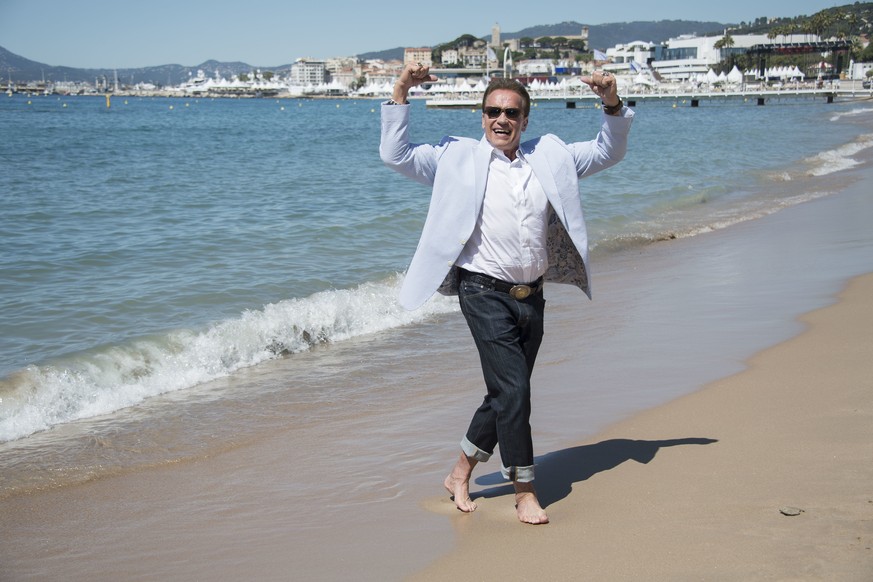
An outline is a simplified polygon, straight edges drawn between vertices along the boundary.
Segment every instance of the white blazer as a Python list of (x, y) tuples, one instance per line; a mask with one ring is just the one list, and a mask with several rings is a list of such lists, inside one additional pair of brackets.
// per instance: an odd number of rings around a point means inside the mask
[[(386, 165), (405, 176), (432, 187), (432, 197), (420, 240), (407, 272), (399, 297), (401, 305), (410, 310), (418, 308), (436, 292), (448, 295), (457, 294), (458, 280), (455, 262), (473, 231), (483, 203), (488, 169), (493, 148), (483, 137), (480, 141), (463, 137), (444, 137), (438, 145), (410, 143), (408, 132), (410, 105), (381, 105), (381, 132), (380, 155)], [(620, 116), (603, 115), (602, 127), (596, 138), (590, 141), (567, 144), (551, 134), (523, 142), (520, 148), (547, 195), (551, 208), (548, 231), (548, 269), (543, 277), (546, 281), (574, 284), (591, 297), (588, 261), (588, 239), (579, 192), (578, 179), (605, 169), (619, 162), (625, 155), (628, 135), (634, 114), (625, 106)]]

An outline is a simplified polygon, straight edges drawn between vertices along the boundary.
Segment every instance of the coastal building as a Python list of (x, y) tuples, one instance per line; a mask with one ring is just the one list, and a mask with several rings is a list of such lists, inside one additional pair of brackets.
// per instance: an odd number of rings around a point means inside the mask
[(364, 62), (361, 74), (366, 80), (368, 84), (374, 86), (392, 86), (401, 73), (404, 65), (400, 60), (392, 60), (386, 61), (379, 59), (371, 59)]
[(647, 65), (656, 59), (657, 49), (657, 45), (651, 42), (635, 41), (627, 44), (620, 44), (606, 50), (609, 63), (605, 64), (603, 68), (615, 74), (629, 73), (636, 72), (632, 69), (639, 68), (637, 65)]
[(501, 30), (499, 24), (496, 22), (492, 29), (491, 39), (489, 46), (497, 53), (501, 53), (505, 47), (509, 47), (511, 51), (519, 51), (519, 39), (509, 39), (503, 42), (501, 35)]
[(319, 85), (329, 81), (328, 73), (325, 61), (305, 58), (299, 58), (291, 67), (290, 78), (291, 84), (300, 86), (313, 85)]
[(873, 72), (873, 63), (861, 63), (851, 62), (848, 72), (848, 78), (856, 80), (864, 80), (868, 79), (868, 72)]
[(404, 65), (411, 64), (421, 63), (426, 66), (430, 67), (433, 63), (432, 58), (432, 49), (429, 47), (420, 47), (416, 48), (405, 48), (404, 53), (404, 60), (403, 58)]
[[(488, 46), (482, 41), (477, 41), (471, 46), (467, 46), (459, 48), (459, 54), (460, 60), (464, 67), (469, 68), (487, 68), (489, 59)], [(493, 67), (496, 68), (496, 58), (495, 56)]]
[(441, 64), (444, 66), (453, 66), (461, 63), (459, 51), (456, 49), (446, 49), (442, 51), (441, 58)]
[(340, 57), (328, 59), (325, 64), (331, 82), (350, 88), (354, 86), (359, 80), (362, 75), (362, 70), (358, 63), (358, 60), (354, 57)]
[(518, 62), (514, 70), (519, 78), (541, 77), (546, 76), (552, 77), (566, 75), (579, 75), (583, 74), (583, 63), (570, 59), (526, 59)]
[[(544, 39), (552, 39), (559, 36), (565, 39), (570, 43), (574, 43), (582, 50), (588, 47), (589, 31), (589, 27), (583, 26), (578, 35), (569, 34), (548, 36), (543, 36), (530, 39), (532, 42), (528, 46), (532, 48), (542, 48)], [(520, 39), (513, 39), (508, 45), (514, 52), (526, 47), (521, 46)]]
[(527, 59), (517, 62), (517, 73), (519, 77), (553, 76), (556, 74), (556, 68), (553, 59)]
[(733, 54), (737, 55), (744, 54), (754, 47), (772, 47), (774, 51), (781, 47), (799, 47), (820, 42), (819, 36), (808, 34), (779, 35), (771, 39), (766, 35), (730, 35), (732, 45), (720, 48), (716, 46), (725, 37), (721, 36), (699, 37), (695, 35), (685, 35), (670, 39), (660, 47), (655, 47), (655, 58), (650, 65), (662, 79), (680, 81), (692, 79), (700, 75), (704, 75), (712, 68)]

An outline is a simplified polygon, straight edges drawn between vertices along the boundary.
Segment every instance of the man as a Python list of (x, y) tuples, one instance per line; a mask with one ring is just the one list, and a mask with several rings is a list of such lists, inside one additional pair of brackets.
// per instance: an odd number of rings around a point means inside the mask
[(392, 99), (382, 105), (381, 159), (393, 170), (433, 187), (426, 223), (400, 292), (400, 303), (407, 309), (416, 309), (435, 292), (457, 295), (480, 356), (487, 392), (462, 441), (460, 457), (444, 483), (459, 510), (472, 513), (477, 507), (469, 495), (469, 482), (476, 463), (488, 460), (499, 444), (503, 475), (514, 483), (518, 520), (533, 524), (548, 523), (548, 517), (538, 501), (534, 486), (534, 459), (530, 423), (530, 378), (543, 334), (543, 280), (575, 284), (590, 297), (587, 236), (578, 189), (578, 179), (610, 167), (623, 158), (633, 115), (618, 98), (615, 77), (604, 71), (582, 79), (602, 101), (604, 114), (601, 130), (593, 141), (566, 144), (552, 134), (521, 143), (530, 111), (530, 97), (522, 85), (512, 79), (494, 79), (483, 94), (482, 140), (448, 136), (436, 145), (410, 143), (408, 91), (415, 86), (437, 80), (424, 65), (407, 65), (395, 84)]

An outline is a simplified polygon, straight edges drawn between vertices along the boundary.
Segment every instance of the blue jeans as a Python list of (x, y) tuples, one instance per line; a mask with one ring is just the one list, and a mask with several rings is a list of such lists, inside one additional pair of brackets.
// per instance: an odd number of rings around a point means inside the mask
[(476, 410), (461, 445), (465, 454), (479, 461), (488, 461), (499, 443), (503, 477), (513, 481), (529, 482), (534, 480), (534, 458), (530, 422), (531, 405), (530, 400), (531, 390), (530, 379), (543, 335), (543, 317), (545, 302), (542, 289), (523, 300), (515, 300), (507, 293), (495, 290), (479, 282), (462, 279), (459, 288), (460, 306), (478, 349), (487, 392), (482, 405)]

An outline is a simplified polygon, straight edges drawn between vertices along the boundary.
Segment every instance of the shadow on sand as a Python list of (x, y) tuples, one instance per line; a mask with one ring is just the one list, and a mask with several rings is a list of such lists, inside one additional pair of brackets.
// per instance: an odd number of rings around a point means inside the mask
[[(705, 445), (715, 443), (717, 439), (705, 438), (684, 438), (678, 439), (650, 441), (642, 440), (614, 439), (548, 453), (536, 459), (536, 481), (537, 497), (544, 508), (570, 495), (573, 484), (584, 481), (598, 473), (612, 469), (629, 460), (645, 464), (651, 462), (661, 448), (688, 445)], [(488, 498), (514, 494), (513, 486), (505, 481), (499, 472), (483, 475), (475, 479), (476, 485), (495, 485), (494, 487), (471, 493), (471, 498)]]

